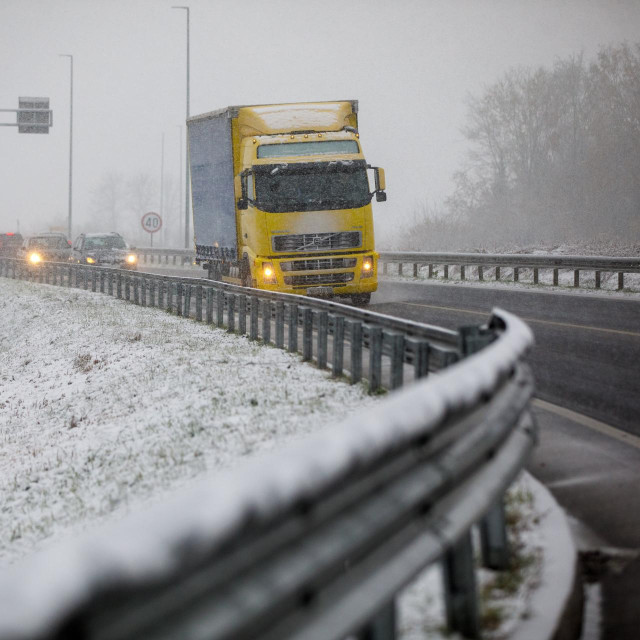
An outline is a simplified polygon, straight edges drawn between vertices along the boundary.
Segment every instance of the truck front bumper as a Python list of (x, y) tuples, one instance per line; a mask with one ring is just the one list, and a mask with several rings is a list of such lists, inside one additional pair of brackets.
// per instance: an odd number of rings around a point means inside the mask
[(301, 295), (318, 296), (346, 296), (377, 291), (377, 272), (378, 254), (373, 251), (363, 254), (288, 257), (284, 258), (256, 258), (253, 265), (255, 283), (259, 288)]

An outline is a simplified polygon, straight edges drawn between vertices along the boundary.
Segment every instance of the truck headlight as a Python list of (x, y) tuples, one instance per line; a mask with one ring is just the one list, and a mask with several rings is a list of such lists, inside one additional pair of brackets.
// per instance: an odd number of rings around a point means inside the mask
[(29, 262), (33, 264), (37, 264), (41, 262), (42, 261), (42, 257), (36, 252), (32, 252), (29, 256)]
[(374, 264), (372, 256), (365, 256), (362, 261), (362, 265), (361, 278), (371, 277), (374, 272)]
[(135, 264), (137, 261), (137, 256), (133, 254), (129, 254), (126, 259), (127, 263), (130, 264)]
[(262, 270), (263, 280), (265, 284), (276, 284), (277, 282), (275, 271), (272, 263), (264, 262), (262, 265)]
[(94, 264), (96, 262), (94, 258), (90, 257), (87, 257), (86, 260), (86, 262), (90, 264)]

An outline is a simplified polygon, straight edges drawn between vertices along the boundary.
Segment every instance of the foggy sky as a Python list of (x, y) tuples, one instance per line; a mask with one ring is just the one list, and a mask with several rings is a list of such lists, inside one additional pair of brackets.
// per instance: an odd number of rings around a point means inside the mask
[[(513, 65), (550, 65), (558, 58), (583, 52), (588, 60), (603, 45), (640, 41), (640, 2), (632, 0), (422, 0), (308, 0), (193, 0), (180, 3), (191, 6), (191, 115), (231, 105), (342, 99), (359, 99), (361, 141), (369, 162), (387, 169), (388, 202), (373, 203), (379, 244), (381, 236), (408, 222), (417, 202), (440, 202), (452, 189), (451, 175), (462, 163), (466, 147), (460, 128), (464, 125), (465, 97), (491, 83)], [(0, 109), (17, 108), (18, 96), (49, 96), (55, 124), (49, 135), (19, 135), (15, 127), (0, 127), (0, 232), (15, 231), (18, 219), (23, 234), (66, 222), (68, 208), (69, 98), (69, 60), (57, 54), (74, 54), (74, 234), (91, 227), (90, 206), (92, 193), (107, 172), (148, 173), (159, 183), (161, 163), (161, 138), (165, 134), (165, 181), (180, 179), (180, 127), (185, 121), (186, 13), (158, 0), (0, 0)], [(15, 114), (2, 113), (0, 122), (15, 122)]]

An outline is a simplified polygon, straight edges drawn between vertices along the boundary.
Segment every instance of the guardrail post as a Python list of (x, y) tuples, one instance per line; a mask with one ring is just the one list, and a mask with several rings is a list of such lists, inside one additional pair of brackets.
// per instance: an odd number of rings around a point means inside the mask
[(509, 568), (510, 560), (505, 518), (504, 505), (501, 499), (495, 503), (482, 519), (479, 526), (481, 537), (481, 546), (483, 562), (485, 567), (495, 570), (505, 570)]
[(167, 282), (163, 279), (159, 279), (157, 284), (158, 288), (158, 300), (157, 307), (163, 309), (165, 305), (164, 295), (167, 288)]
[(403, 274), (403, 264), (404, 263), (400, 262), (398, 264), (398, 276), (402, 276)]
[(483, 281), (484, 279), (484, 274), (483, 267), (484, 266), (480, 265), (477, 267), (478, 273), (478, 277), (479, 281)]
[(601, 288), (601, 272), (599, 271), (595, 271), (595, 288), (597, 289)]
[(89, 287), (89, 267), (86, 267), (82, 269), (83, 277), (83, 289), (88, 291)]
[(369, 326), (369, 392), (374, 393), (378, 391), (381, 385), (381, 368), (383, 335), (382, 328), (378, 326)]
[(262, 301), (262, 339), (265, 344), (270, 344), (271, 340), (271, 330), (272, 308), (271, 300), (267, 299)]
[(139, 303), (139, 280), (141, 280), (137, 277), (132, 277), (133, 285), (133, 292), (134, 304), (138, 305)]
[(395, 640), (397, 636), (396, 631), (396, 610), (395, 603), (393, 602), (386, 606), (362, 629), (356, 635), (357, 640)]
[(434, 270), (434, 266), (433, 264), (429, 264), (428, 267), (428, 277), (429, 279), (433, 278)]
[(214, 291), (212, 287), (207, 287), (206, 296), (206, 324), (213, 324), (213, 305)]
[(218, 288), (216, 296), (216, 327), (222, 328), (224, 324), (224, 315), (225, 297), (224, 290)]
[(250, 312), (250, 332), (249, 336), (251, 340), (258, 340), (258, 325), (259, 303), (259, 299), (256, 295), (251, 297)]
[(352, 385), (361, 381), (362, 375), (362, 322), (355, 320), (349, 321), (350, 327), (350, 343), (351, 363), (350, 367), (351, 371), (350, 381)]
[(413, 263), (413, 278), (418, 278), (418, 263)]
[(174, 289), (173, 284), (170, 280), (166, 282), (167, 290), (167, 311), (172, 314), (173, 311), (173, 291)]
[(444, 274), (443, 275), (445, 280), (449, 278), (449, 265), (445, 265), (447, 264), (443, 265)]
[(618, 290), (622, 290), (624, 287), (624, 273), (622, 272), (618, 272)]
[(93, 268), (91, 274), (91, 288), (92, 292), (97, 292), (97, 275), (98, 275), (95, 269), (96, 268)]
[(130, 278), (128, 274), (124, 276), (125, 285), (124, 290), (125, 288), (124, 295), (126, 300), (129, 301), (130, 299)]
[(156, 278), (151, 278), (149, 281), (149, 290), (150, 306), (155, 308), (156, 304)]
[(574, 287), (577, 288), (579, 287), (580, 279), (580, 273), (579, 269), (575, 269), (574, 272)]
[(106, 274), (101, 270), (99, 273), (99, 285), (100, 293), (104, 293), (105, 291), (105, 280)]
[(388, 271), (388, 264), (386, 261), (382, 263), (382, 269), (383, 275), (387, 275)]
[(140, 302), (141, 306), (146, 307), (147, 305), (147, 291), (148, 281), (144, 277), (140, 279)]
[(191, 303), (191, 298), (192, 286), (188, 284), (184, 284), (184, 304), (183, 317), (188, 318), (190, 317)]
[[(122, 298), (122, 277), (119, 271), (116, 275), (116, 286), (117, 298), (120, 299)], [(71, 269), (70, 267), (70, 271), (71, 273)]]
[(276, 301), (276, 338), (275, 343), (277, 348), (284, 349), (284, 303), (281, 301)]
[(395, 389), (401, 387), (403, 383), (404, 353), (404, 334), (393, 332), (383, 332), (383, 339), (387, 340), (391, 348), (391, 389)]
[(558, 286), (559, 280), (559, 270), (558, 268), (554, 268), (553, 271), (553, 284), (554, 286)]
[(473, 639), (480, 639), (480, 628), (475, 575), (472, 541), (469, 531), (446, 553), (443, 563), (443, 572), (447, 623), (450, 630), (458, 632), (466, 638)]
[(235, 302), (236, 298), (235, 294), (230, 294), (227, 298), (227, 332), (231, 333), (235, 333)]
[(513, 278), (514, 282), (518, 282), (519, 280), (519, 267), (514, 267), (513, 270)]
[(196, 285), (195, 290), (196, 315), (195, 318), (198, 322), (202, 322), (202, 304), (203, 290), (202, 285)]
[(298, 346), (298, 308), (297, 304), (289, 304), (288, 348), (288, 351), (293, 353), (297, 352)]
[(499, 281), (500, 279), (500, 266), (496, 266), (495, 269), (495, 281)]
[(430, 345), (428, 341), (420, 340), (415, 340), (413, 351), (414, 355), (414, 377), (417, 379), (427, 376), (429, 368), (429, 363)]
[(182, 313), (183, 288), (182, 283), (178, 282), (176, 285), (176, 315), (181, 317)]
[(317, 314), (318, 323), (317, 332), (317, 366), (322, 369), (326, 368), (327, 362), (328, 323), (328, 312), (324, 311), (319, 311)]
[(312, 353), (313, 317), (312, 309), (308, 307), (301, 307), (303, 330), (303, 340), (302, 338), (303, 346), (302, 357), (303, 361), (310, 361), (312, 358)]
[(460, 265), (460, 278), (461, 280), (465, 280), (466, 278), (466, 270), (465, 265)]
[(332, 377), (336, 378), (342, 375), (343, 371), (344, 347), (344, 316), (338, 315), (333, 315), (333, 358)]
[(238, 330), (241, 335), (246, 335), (246, 324), (247, 302), (247, 298), (246, 294), (239, 294), (238, 315)]
[(534, 284), (538, 284), (539, 282), (539, 269), (538, 267), (534, 267), (533, 270), (533, 282)]

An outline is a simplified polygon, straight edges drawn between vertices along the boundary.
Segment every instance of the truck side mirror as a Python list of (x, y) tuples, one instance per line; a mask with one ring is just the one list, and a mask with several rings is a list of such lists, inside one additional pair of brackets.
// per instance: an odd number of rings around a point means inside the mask
[(237, 200), (237, 209), (240, 210), (244, 210), (248, 209), (248, 201), (246, 197), (243, 197)]
[(380, 202), (384, 202), (387, 198), (385, 190), (386, 186), (385, 174), (384, 169), (377, 167), (368, 166), (374, 170), (375, 189), (376, 201)]

